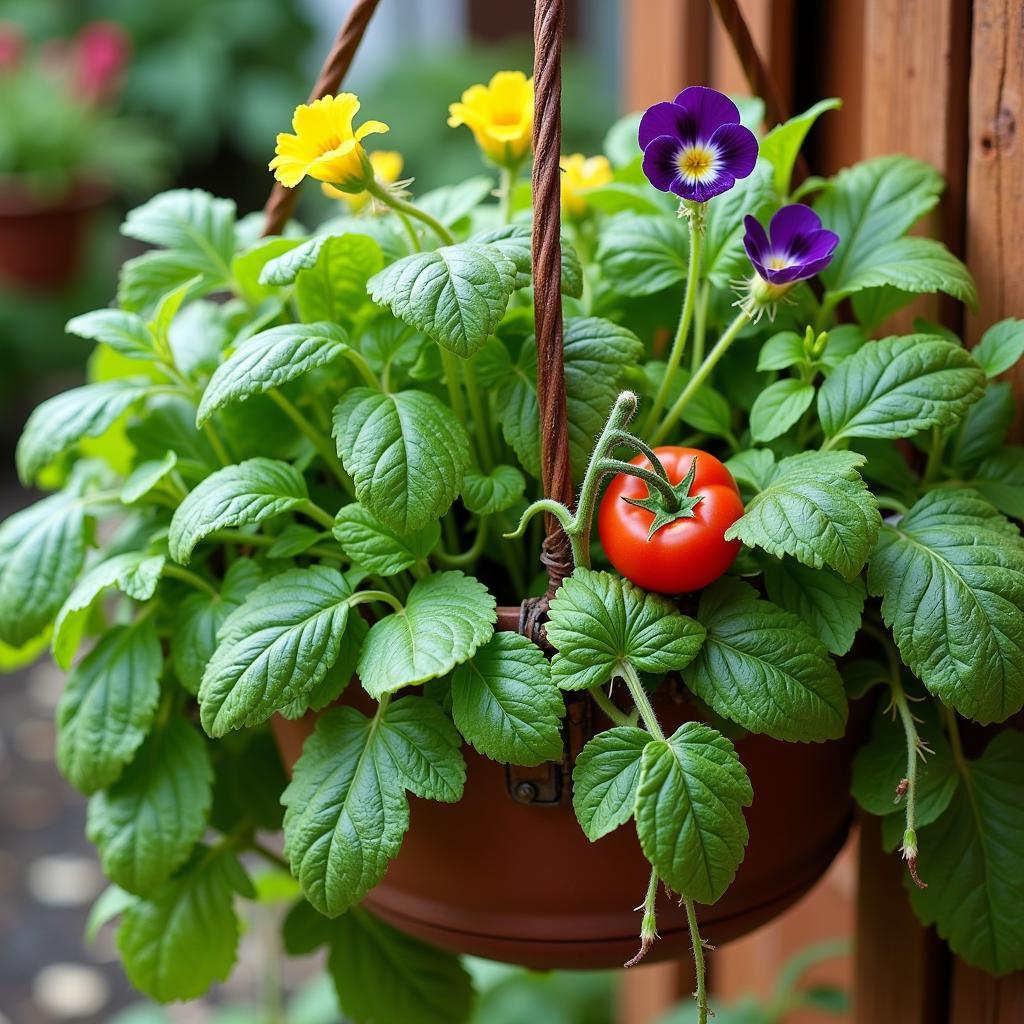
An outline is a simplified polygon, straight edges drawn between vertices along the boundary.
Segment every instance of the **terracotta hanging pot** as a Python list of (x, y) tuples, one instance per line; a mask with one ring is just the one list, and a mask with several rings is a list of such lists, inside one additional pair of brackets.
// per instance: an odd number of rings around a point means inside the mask
[[(453, 805), (411, 798), (411, 824), (398, 857), (365, 902), (369, 909), (405, 932), (446, 949), (540, 969), (618, 968), (638, 950), (639, 914), (631, 909), (643, 900), (650, 872), (631, 822), (593, 844), (586, 839), (576, 820), (567, 783), (557, 803), (521, 802), (532, 794), (544, 800), (543, 786), (526, 781), (465, 746), (468, 775), (463, 799)], [(753, 735), (738, 740), (737, 749), (753, 785), (754, 802), (745, 812), (751, 838), (734, 883), (716, 905), (697, 907), (702, 936), (714, 945), (732, 940), (766, 923), (796, 901), (824, 873), (846, 840), (852, 812), (848, 776), (853, 743), (850, 738), (819, 744), (784, 743)], [(664, 894), (657, 909), (661, 940), (652, 947), (649, 960), (686, 956), (691, 945), (684, 910)], [(289, 771), (314, 725), (313, 715), (296, 721), (274, 720), (274, 731)], [(662, 725), (668, 733), (697, 714), (694, 706), (666, 695), (654, 702)], [(499, 608), (498, 629), (516, 630), (519, 608)], [(353, 685), (345, 699), (358, 703), (362, 693)]]
[(40, 201), (15, 178), (0, 178), (0, 282), (34, 289), (54, 289), (70, 283), (78, 270), (87, 226), (92, 212), (107, 200), (109, 193), (99, 186), (83, 183), (73, 187), (67, 195), (55, 202)]

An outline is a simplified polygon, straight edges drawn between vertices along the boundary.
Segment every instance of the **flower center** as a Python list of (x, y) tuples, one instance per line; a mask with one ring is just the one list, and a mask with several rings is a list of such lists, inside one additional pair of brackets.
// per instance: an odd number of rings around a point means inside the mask
[(772, 254), (767, 260), (765, 265), (768, 269), (779, 270), (786, 269), (789, 265), (789, 259), (787, 255), (783, 254)]
[(320, 143), (321, 155), (328, 153), (336, 149), (342, 145), (342, 139), (337, 136), (332, 136), (325, 139)]
[(677, 158), (677, 163), (681, 176), (691, 181), (701, 181), (715, 175), (714, 167), (716, 154), (714, 150), (703, 145), (695, 144), (680, 151)]

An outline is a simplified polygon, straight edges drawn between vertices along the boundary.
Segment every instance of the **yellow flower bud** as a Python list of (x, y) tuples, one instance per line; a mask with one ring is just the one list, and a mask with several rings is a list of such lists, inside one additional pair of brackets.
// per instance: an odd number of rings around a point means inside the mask
[(586, 212), (587, 202), (582, 190), (610, 183), (613, 178), (612, 168), (607, 158), (602, 155), (586, 158), (581, 154), (577, 153), (561, 158), (561, 200), (564, 213), (568, 216), (578, 218)]
[(448, 125), (454, 127), (465, 125), (471, 129), (479, 146), (487, 158), (500, 166), (517, 167), (530, 151), (532, 137), (534, 92), (532, 78), (528, 79), (520, 71), (502, 71), (495, 74), (488, 85), (475, 84), (463, 93), (461, 101), (450, 105)]
[(287, 187), (295, 187), (306, 175), (349, 192), (362, 192), (372, 178), (373, 169), (360, 140), (370, 134), (388, 132), (388, 126), (378, 121), (368, 121), (353, 130), (352, 120), (360, 108), (359, 98), (349, 92), (327, 97), (296, 108), (292, 124), (295, 134), (278, 133), (274, 159), (268, 164), (278, 181)]
[[(403, 168), (403, 156), (395, 151), (381, 150), (370, 152), (368, 156), (375, 178), (380, 185), (388, 186), (398, 180)], [(325, 195), (333, 199), (344, 201), (353, 213), (363, 208), (370, 199), (369, 193), (364, 190), (357, 193), (340, 192), (332, 185), (324, 183), (321, 187)]]

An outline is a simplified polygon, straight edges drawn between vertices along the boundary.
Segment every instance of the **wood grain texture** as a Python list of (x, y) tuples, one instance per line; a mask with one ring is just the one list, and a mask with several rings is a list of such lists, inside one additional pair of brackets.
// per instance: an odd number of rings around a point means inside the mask
[(688, 84), (708, 84), (709, 68), (709, 35), (710, 15), (707, 0), (622, 0), (621, 11), (625, 66), (623, 79), (625, 108), (629, 110), (641, 110), (658, 101), (671, 99)]
[(1004, 978), (996, 979), (957, 960), (954, 970), (949, 1024), (1020, 1024), (1024, 1019), (1024, 972), (1019, 972)]

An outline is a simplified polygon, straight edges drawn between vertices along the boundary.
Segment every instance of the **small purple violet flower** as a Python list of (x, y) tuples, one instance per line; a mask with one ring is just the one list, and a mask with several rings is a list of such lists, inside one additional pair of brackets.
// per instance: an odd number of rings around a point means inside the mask
[(810, 208), (802, 204), (792, 204), (779, 209), (771, 219), (767, 233), (757, 219), (748, 214), (744, 219), (746, 229), (743, 241), (748, 256), (759, 276), (771, 285), (787, 285), (810, 278), (828, 266), (839, 242), (838, 234), (822, 228), (820, 217)]
[(694, 85), (680, 92), (673, 101), (654, 104), (642, 115), (637, 139), (643, 152), (643, 171), (654, 187), (665, 192), (672, 192), (686, 200), (702, 203), (732, 188), (737, 179), (747, 177), (755, 166), (759, 145), (752, 132), (741, 124), (738, 109), (726, 95), (709, 88)]

